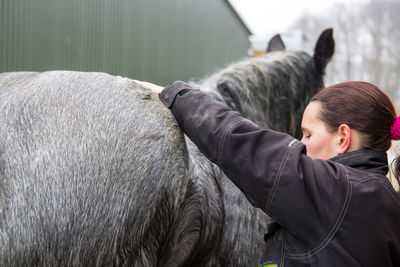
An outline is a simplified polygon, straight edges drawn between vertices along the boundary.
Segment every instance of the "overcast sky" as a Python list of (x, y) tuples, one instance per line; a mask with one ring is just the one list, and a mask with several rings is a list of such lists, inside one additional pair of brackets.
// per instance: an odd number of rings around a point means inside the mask
[(364, 2), (368, 0), (229, 0), (251, 31), (256, 35), (262, 35), (281, 32), (285, 30), (299, 17), (305, 12), (313, 14), (323, 12), (327, 14), (331, 5), (338, 2)]

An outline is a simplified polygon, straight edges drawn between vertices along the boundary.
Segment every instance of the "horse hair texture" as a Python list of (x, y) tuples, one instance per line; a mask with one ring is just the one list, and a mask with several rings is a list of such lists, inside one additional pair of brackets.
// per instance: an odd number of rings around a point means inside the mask
[[(256, 266), (270, 218), (260, 210), (251, 206), (243, 195), (214, 164), (207, 160), (181, 131), (169, 110), (164, 107), (156, 96), (130, 79), (101, 73), (62, 71), (50, 71), (42, 73), (29, 72), (0, 73), (0, 266)], [(264, 57), (239, 61), (194, 84), (262, 126), (287, 132), (299, 138), (299, 125), (301, 114), (310, 97), (322, 86), (324, 68), (333, 54), (332, 30), (326, 30), (317, 42), (326, 42), (313, 57), (303, 52), (270, 51)]]

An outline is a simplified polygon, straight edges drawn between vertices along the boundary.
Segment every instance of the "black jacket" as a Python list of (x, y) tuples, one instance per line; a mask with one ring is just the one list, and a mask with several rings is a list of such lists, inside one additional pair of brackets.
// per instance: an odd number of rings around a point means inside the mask
[(306, 146), (289, 135), (261, 128), (199, 90), (191, 90), (190, 86), (182, 82), (175, 82), (167, 87), (160, 95), (161, 101), (170, 108), (183, 131), (212, 162), (216, 163), (247, 197), (254, 206), (260, 208), (276, 221), (266, 236), (266, 247), (259, 266), (319, 266), (327, 267), (332, 266), (366, 266), (377, 267), (400, 266), (400, 198), (385, 176), (388, 170), (386, 153), (381, 151), (363, 150), (348, 153), (329, 160), (313, 160), (306, 155)]

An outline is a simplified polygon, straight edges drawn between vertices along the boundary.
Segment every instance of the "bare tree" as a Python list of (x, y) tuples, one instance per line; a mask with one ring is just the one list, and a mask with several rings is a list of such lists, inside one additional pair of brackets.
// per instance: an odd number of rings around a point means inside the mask
[(400, 26), (400, 2), (396, 0), (370, 0), (369, 2), (361, 3), (342, 3), (333, 5), (327, 12), (316, 15), (304, 15), (295, 23), (292, 29), (303, 32), (305, 50), (310, 45), (307, 40), (315, 38), (314, 34), (320, 32), (321, 28), (333, 27), (336, 41), (336, 51), (335, 56), (327, 71), (327, 84), (334, 83), (346, 80), (361, 80), (368, 81), (377, 85), (383, 89), (395, 100), (400, 99)]

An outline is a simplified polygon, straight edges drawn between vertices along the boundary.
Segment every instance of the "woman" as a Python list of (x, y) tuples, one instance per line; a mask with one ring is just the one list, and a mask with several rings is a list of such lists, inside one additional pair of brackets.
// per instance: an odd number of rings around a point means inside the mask
[[(199, 90), (194, 90), (186, 83), (174, 82), (161, 91), (160, 87), (146, 83), (144, 85), (159, 93), (161, 101), (171, 109), (181, 128), (210, 160), (217, 164), (248, 198), (251, 203), (264, 211), (275, 220), (265, 237), (266, 247), (260, 261), (261, 266), (400, 266), (400, 198), (386, 177), (388, 167), (386, 151), (390, 148), (391, 139), (400, 139), (400, 121), (388, 96), (374, 85), (363, 82), (346, 82), (324, 88), (312, 98), (304, 113), (302, 123), (303, 138), (300, 142), (288, 135), (270, 130), (262, 129)], [(396, 172), (398, 177), (400, 166), (397, 160)]]

